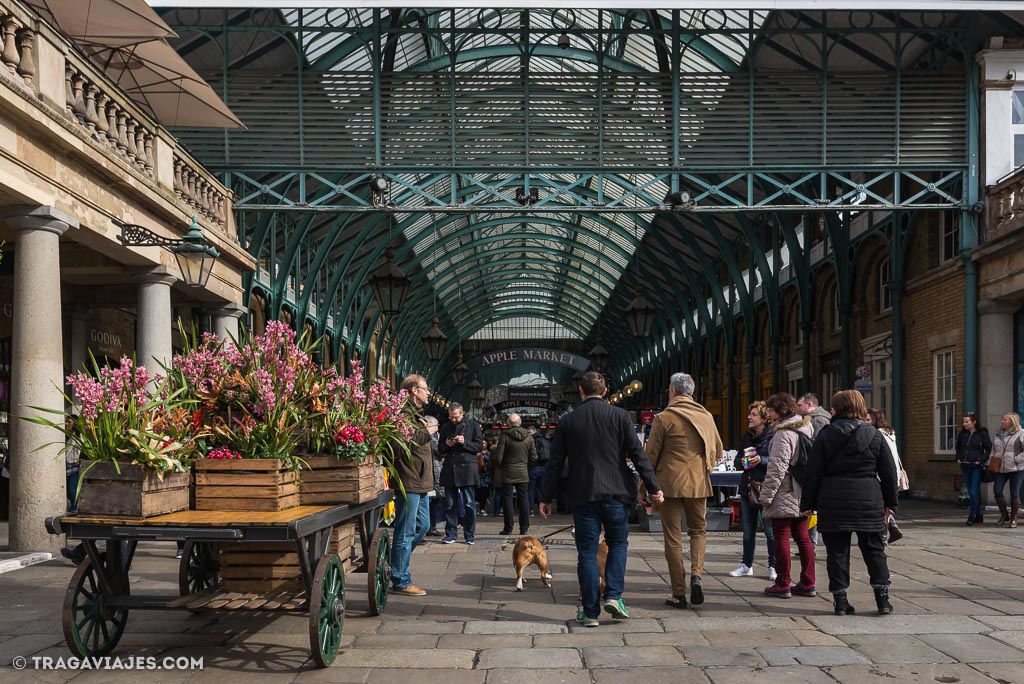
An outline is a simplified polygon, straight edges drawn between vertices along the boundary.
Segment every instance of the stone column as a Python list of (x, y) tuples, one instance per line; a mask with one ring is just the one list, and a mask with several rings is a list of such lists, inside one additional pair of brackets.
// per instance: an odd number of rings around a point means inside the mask
[(246, 309), (236, 304), (232, 304), (222, 308), (209, 310), (209, 312), (213, 318), (213, 332), (221, 338), (237, 339), (239, 334), (239, 320), (243, 315), (247, 313)]
[(989, 300), (984, 300), (978, 303), (979, 321), (979, 405), (977, 411), (982, 423), (993, 434), (998, 430), (1001, 414), (1014, 410), (1014, 379), (1015, 375), (1013, 347), (1014, 333), (1014, 314), (1020, 307), (1020, 303)]
[[(75, 219), (51, 207), (21, 207), (4, 213), (4, 220), (16, 231), (13, 304), (11, 416), (42, 416), (55, 421), (60, 418), (29, 407), (64, 410), (63, 383), (62, 317), (60, 283), (59, 238), (70, 227), (79, 226)], [(65, 461), (59, 454), (64, 439), (57, 430), (12, 418), (10, 441), (11, 450), (10, 547), (11, 551), (48, 551), (54, 554), (63, 544), (63, 539), (48, 534), (44, 526), (45, 518), (66, 513)]]
[(171, 336), (172, 328), (171, 284), (178, 279), (164, 269), (157, 269), (143, 276), (140, 281), (138, 292), (136, 335), (136, 358), (139, 365), (145, 366), (150, 375), (156, 374), (167, 375), (162, 365), (169, 365), (173, 353)]

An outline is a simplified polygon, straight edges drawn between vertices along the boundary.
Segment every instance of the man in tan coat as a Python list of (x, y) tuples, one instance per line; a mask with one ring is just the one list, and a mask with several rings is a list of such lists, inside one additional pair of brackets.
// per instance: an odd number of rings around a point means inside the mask
[(712, 415), (692, 398), (695, 386), (692, 377), (682, 372), (671, 375), (668, 391), (669, 403), (664, 411), (655, 416), (646, 450), (664, 494), (664, 503), (660, 506), (666, 555), (671, 581), (672, 597), (666, 600), (666, 604), (679, 608), (687, 607), (685, 595), (685, 575), (681, 535), (684, 512), (690, 541), (691, 566), (690, 603), (698, 606), (705, 601), (701, 583), (706, 545), (706, 498), (712, 495), (710, 472), (723, 453), (723, 445)]

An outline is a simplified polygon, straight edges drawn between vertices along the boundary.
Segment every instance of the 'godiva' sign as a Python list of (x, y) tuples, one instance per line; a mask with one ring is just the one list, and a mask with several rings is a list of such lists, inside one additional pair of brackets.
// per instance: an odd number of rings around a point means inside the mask
[(511, 363), (533, 362), (538, 363), (548, 363), (568, 367), (580, 371), (586, 371), (590, 365), (590, 360), (580, 355), (557, 350), (540, 348), (509, 348), (485, 353), (469, 359), (467, 363), (471, 370), (477, 371), (492, 366)]

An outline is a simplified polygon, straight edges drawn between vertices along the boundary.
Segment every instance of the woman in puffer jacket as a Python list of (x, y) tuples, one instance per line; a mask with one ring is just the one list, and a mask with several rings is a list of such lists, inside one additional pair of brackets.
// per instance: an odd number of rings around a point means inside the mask
[[(999, 471), (993, 476), (993, 492), (1001, 515), (996, 524), (1002, 526), (1008, 522), (1010, 528), (1017, 528), (1017, 518), (1020, 508), (1020, 499), (1021, 485), (1024, 479), (1024, 433), (1021, 429), (1020, 418), (1017, 413), (1005, 413), (1001, 418), (1001, 428), (994, 439), (990, 458), (999, 461)], [(1006, 499), (1003, 493), (1007, 481), (1009, 485), (1012, 509), (1007, 511)]]
[(867, 421), (867, 408), (860, 391), (846, 390), (833, 395), (830, 405), (834, 415), (830, 423), (821, 430), (813, 445), (807, 465), (801, 506), (802, 510), (817, 510), (819, 527), (826, 547), (829, 590), (833, 593), (835, 614), (846, 615), (855, 612), (848, 599), (851, 534), (857, 532), (859, 547), (867, 567), (879, 614), (892, 613), (889, 597), (890, 578), (882, 535), (886, 519), (897, 505), (898, 477), (895, 462), (884, 435)]
[[(765, 403), (774, 433), (769, 446), (769, 462), (759, 501), (764, 506), (763, 517), (771, 520), (774, 536), (776, 581), (764, 590), (766, 595), (789, 599), (792, 595), (816, 597), (814, 548), (808, 533), (808, 520), (800, 509), (801, 486), (789, 472), (790, 463), (800, 447), (799, 432), (811, 438), (813, 430), (809, 417), (797, 415), (797, 400), (787, 392), (771, 396)], [(791, 588), (791, 562), (790, 539), (791, 535), (797, 544), (801, 565), (800, 583)]]

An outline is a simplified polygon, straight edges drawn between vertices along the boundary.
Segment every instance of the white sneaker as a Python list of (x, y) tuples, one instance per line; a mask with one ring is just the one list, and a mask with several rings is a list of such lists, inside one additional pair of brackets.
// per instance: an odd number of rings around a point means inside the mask
[(769, 567), (768, 575), (768, 579), (771, 581), (775, 581), (777, 578), (777, 573), (774, 567)]
[(728, 573), (729, 576), (734, 577), (749, 576), (753, 576), (754, 572), (752, 567), (748, 566), (741, 562), (736, 568)]

